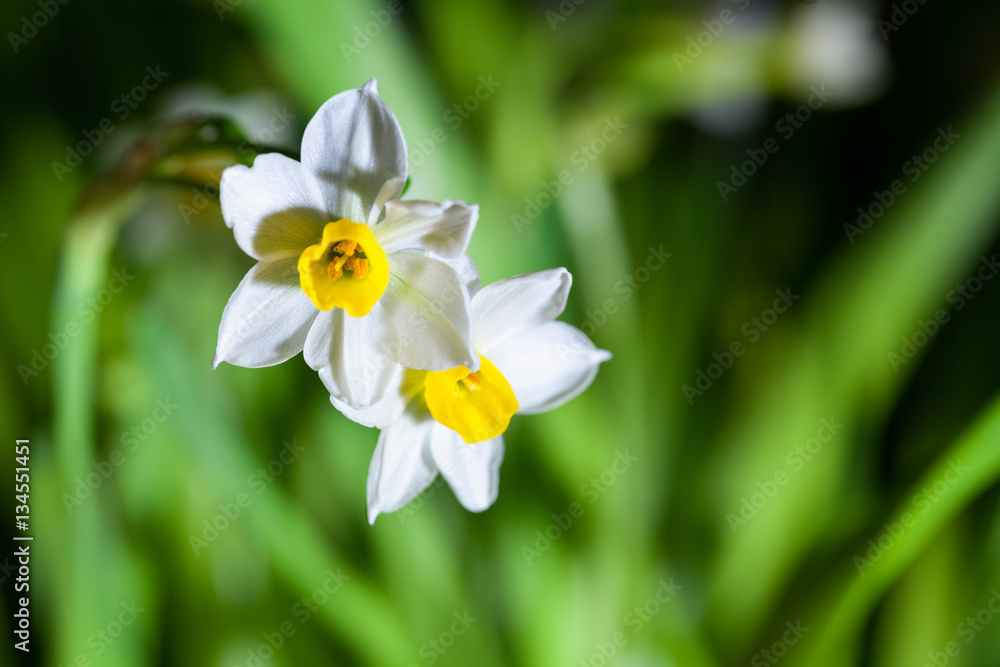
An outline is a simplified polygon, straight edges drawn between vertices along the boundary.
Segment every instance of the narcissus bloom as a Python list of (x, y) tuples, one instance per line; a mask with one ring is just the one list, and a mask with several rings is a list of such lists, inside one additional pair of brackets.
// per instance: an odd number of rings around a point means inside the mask
[(332, 403), (354, 421), (382, 429), (370, 467), (367, 488), (368, 518), (372, 524), (379, 514), (399, 510), (433, 482), (440, 471), (462, 504), (471, 511), (483, 511), (492, 505), (498, 495), (499, 471), (504, 452), (503, 434), (514, 414), (541, 413), (558, 407), (587, 388), (595, 377), (600, 363), (610, 358), (609, 352), (597, 349), (579, 329), (554, 319), (563, 311), (571, 284), (571, 275), (563, 268), (511, 277), (478, 290), (478, 276), (466, 266), (463, 273), (470, 281), (473, 321), (473, 343), (481, 364), (475, 372), (466, 366), (430, 372), (397, 367), (384, 399), (367, 410), (355, 410), (333, 397)]
[(462, 260), (478, 216), (478, 207), (460, 202), (398, 201), (407, 177), (407, 148), (397, 120), (378, 95), (374, 78), (361, 88), (340, 93), (321, 106), (304, 131), (301, 163), (280, 154), (260, 154), (251, 168), (240, 165), (225, 170), (220, 186), (222, 214), (241, 248), (258, 262), (235, 290), (222, 315), (214, 366), (223, 361), (248, 368), (278, 364), (304, 350), (305, 361), (319, 373), (331, 394), (350, 407), (370, 406), (381, 398), (397, 364), (440, 372), (460, 365), (478, 367), (478, 360), (470, 340), (470, 295), (453, 265)]

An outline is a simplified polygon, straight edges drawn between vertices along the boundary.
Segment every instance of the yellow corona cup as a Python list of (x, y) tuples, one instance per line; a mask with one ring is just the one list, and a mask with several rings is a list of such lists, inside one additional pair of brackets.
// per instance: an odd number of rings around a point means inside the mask
[(428, 408), (435, 420), (457, 432), (466, 443), (474, 443), (500, 436), (507, 428), (511, 418), (519, 408), (514, 392), (506, 379), (489, 360), (481, 356), (481, 365), (478, 371), (473, 373), (464, 365), (446, 371), (428, 372), (424, 380), (425, 398)]
[(376, 241), (369, 226), (342, 219), (325, 225), (320, 243), (310, 246), (303, 251), (298, 261), (298, 271), (302, 288), (319, 310), (331, 310), (338, 307), (345, 309), (350, 316), (359, 317), (366, 315), (386, 290), (389, 279), (389, 269), (385, 253)]

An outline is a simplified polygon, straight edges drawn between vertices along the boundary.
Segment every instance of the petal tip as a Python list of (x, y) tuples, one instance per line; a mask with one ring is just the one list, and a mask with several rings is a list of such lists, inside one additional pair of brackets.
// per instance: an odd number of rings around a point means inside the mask
[(377, 80), (373, 77), (364, 84), (360, 90), (364, 93), (369, 94), (378, 95), (377, 86)]
[(479, 498), (473, 499), (459, 499), (460, 504), (468, 511), (474, 513), (482, 513), (490, 509), (497, 499), (495, 494), (490, 500), (489, 498), (483, 499)]

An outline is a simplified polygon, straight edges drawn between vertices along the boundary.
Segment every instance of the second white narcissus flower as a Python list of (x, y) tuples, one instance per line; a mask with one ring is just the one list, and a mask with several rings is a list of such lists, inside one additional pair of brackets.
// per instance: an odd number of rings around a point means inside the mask
[[(396, 118), (378, 96), (374, 78), (361, 88), (340, 93), (322, 105), (303, 132), (301, 163), (277, 153), (258, 155), (251, 168), (241, 165), (225, 170), (220, 186), (222, 214), (241, 248), (258, 262), (235, 290), (223, 314), (213, 366), (225, 361), (238, 366), (261, 367), (280, 363), (303, 351), (306, 362), (319, 373), (331, 394), (349, 406), (366, 407), (380, 399), (397, 364), (438, 371), (479, 362), (470, 340), (470, 303), (467, 289), (451, 263), (463, 257), (478, 216), (478, 207), (460, 202), (398, 201), (407, 177), (407, 148)], [(405, 334), (417, 325), (425, 335), (410, 337)]]
[(352, 420), (382, 429), (370, 467), (367, 488), (368, 519), (372, 524), (379, 514), (399, 510), (431, 484), (440, 471), (461, 503), (470, 511), (484, 511), (497, 499), (500, 467), (504, 452), (503, 434), (513, 415), (539, 413), (554, 409), (584, 391), (594, 379), (600, 363), (610, 358), (610, 352), (598, 349), (578, 328), (554, 320), (564, 309), (572, 278), (565, 269), (546, 270), (498, 281), (477, 291), (478, 277), (468, 261), (464, 274), (472, 284), (473, 342), (481, 363), (478, 372), (464, 366), (436, 372), (397, 368), (385, 398), (370, 409), (356, 411), (333, 397), (332, 403)]

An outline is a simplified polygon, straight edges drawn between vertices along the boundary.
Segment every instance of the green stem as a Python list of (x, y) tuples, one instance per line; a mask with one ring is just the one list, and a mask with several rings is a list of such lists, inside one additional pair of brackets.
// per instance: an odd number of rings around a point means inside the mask
[[(84, 321), (76, 309), (101, 290), (106, 280), (110, 255), (120, 224), (137, 200), (138, 191), (126, 189), (94, 206), (90, 206), (71, 220), (66, 233), (61, 266), (56, 283), (52, 324), (58, 331), (73, 322), (79, 331), (52, 362), (53, 383), (54, 447), (57, 469), (57, 487), (61, 493), (71, 493), (75, 481), (86, 478), (96, 451), (95, 421), (94, 417), (100, 316), (96, 312), (92, 321)], [(109, 539), (107, 524), (101, 522), (98, 501), (81, 504), (70, 516), (59, 512), (52, 518), (57, 534), (66, 536), (66, 546), (72, 557), (61, 559), (62, 567), (56, 575), (60, 601), (56, 618), (56, 662), (70, 664), (84, 648), (95, 620), (105, 617), (106, 582), (114, 576), (112, 565), (104, 556)]]

